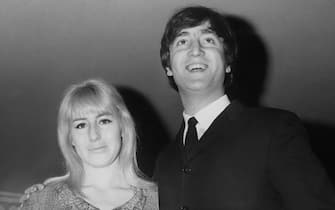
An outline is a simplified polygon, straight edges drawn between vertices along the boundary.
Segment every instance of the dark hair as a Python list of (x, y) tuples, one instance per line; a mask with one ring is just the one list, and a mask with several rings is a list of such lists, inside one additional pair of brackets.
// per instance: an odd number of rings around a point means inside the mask
[[(227, 64), (231, 66), (232, 70), (234, 70), (232, 66), (236, 56), (237, 48), (234, 35), (227, 21), (223, 15), (219, 13), (212, 9), (202, 6), (192, 6), (183, 8), (176, 12), (169, 20), (166, 25), (164, 33), (161, 40), (161, 48), (160, 50), (161, 62), (165, 72), (167, 67), (170, 67), (170, 54), (169, 47), (174, 41), (180, 31), (186, 28), (195, 27), (200, 25), (208, 21), (212, 30), (214, 31), (217, 36), (223, 38), (224, 54)], [(178, 90), (175, 82), (172, 76), (168, 76), (170, 84), (174, 89)], [(231, 85), (226, 83), (231, 83), (231, 78), (225, 81), (225, 85)]]

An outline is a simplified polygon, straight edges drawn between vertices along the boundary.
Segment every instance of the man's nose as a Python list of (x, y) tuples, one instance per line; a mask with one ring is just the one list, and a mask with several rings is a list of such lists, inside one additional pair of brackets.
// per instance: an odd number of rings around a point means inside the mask
[(90, 133), (90, 140), (92, 141), (96, 141), (100, 139), (100, 130), (98, 125), (94, 125), (90, 126), (89, 135)]
[(190, 53), (193, 56), (199, 56), (203, 54), (204, 53), (201, 45), (199, 41), (198, 40), (193, 42), (192, 43)]

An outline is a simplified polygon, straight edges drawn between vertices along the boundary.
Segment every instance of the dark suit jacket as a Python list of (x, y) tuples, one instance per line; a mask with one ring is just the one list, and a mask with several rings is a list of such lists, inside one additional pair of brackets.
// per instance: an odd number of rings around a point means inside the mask
[(159, 188), (160, 210), (186, 209), (213, 209), (236, 210), (270, 210), (283, 209), (298, 210), (335, 209), (335, 197), (333, 187), (315, 155), (311, 151), (306, 133), (299, 120), (294, 114), (282, 110), (259, 108), (247, 108), (237, 102), (233, 102), (219, 115), (201, 138), (198, 144), (189, 154), (185, 154), (182, 143), (183, 125), (174, 141), (161, 154), (158, 160), (155, 175)]

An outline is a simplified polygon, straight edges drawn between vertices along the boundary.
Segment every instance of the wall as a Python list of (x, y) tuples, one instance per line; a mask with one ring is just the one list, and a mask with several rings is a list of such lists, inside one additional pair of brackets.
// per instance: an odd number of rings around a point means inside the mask
[[(160, 63), (159, 53), (160, 39), (165, 23), (175, 9), (188, 4), (202, 4), (231, 14), (238, 29), (252, 28), (252, 35), (240, 38), (244, 41), (243, 56), (245, 73), (255, 78), (241, 89), (245, 97), (254, 96), (262, 104), (291, 110), (297, 113), (313, 129), (316, 140), (321, 130), (331, 133), (335, 125), (335, 98), (332, 91), (335, 87), (335, 61), (333, 57), (335, 46), (335, 2), (330, 0), (224, 0), (197, 1), (183, 0), (135, 0), (0, 0), (0, 101), (1, 112), (0, 131), (0, 166), (2, 172), (0, 176), (0, 189), (9, 191), (20, 192), (32, 183), (41, 182), (45, 177), (61, 174), (63, 166), (56, 141), (56, 120), (58, 105), (63, 91), (69, 84), (90, 77), (100, 77), (124, 89), (130, 103), (141, 101), (142, 107), (149, 119), (138, 113), (139, 118), (145, 121), (143, 126), (149, 124), (163, 133), (150, 136), (150, 143), (159, 136), (158, 141), (164, 143), (167, 137), (171, 138), (179, 126), (182, 109), (176, 93), (169, 86)], [(330, 147), (324, 146), (331, 143), (323, 139), (325, 143), (315, 144), (316, 150), (330, 154)], [(324, 161), (330, 161), (329, 156), (323, 155)], [(253, 87), (255, 92), (244, 92)], [(137, 106), (128, 105), (136, 112)]]

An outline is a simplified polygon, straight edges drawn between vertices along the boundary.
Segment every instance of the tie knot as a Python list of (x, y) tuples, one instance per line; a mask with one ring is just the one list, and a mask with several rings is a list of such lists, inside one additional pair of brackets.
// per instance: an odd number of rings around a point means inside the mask
[(198, 122), (195, 117), (191, 117), (188, 121), (188, 126), (190, 127), (194, 127)]

